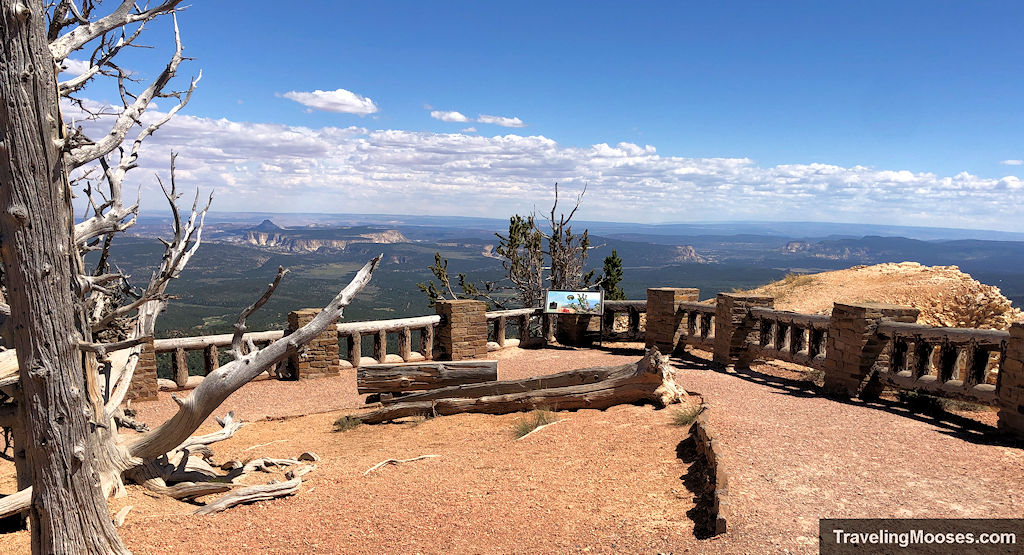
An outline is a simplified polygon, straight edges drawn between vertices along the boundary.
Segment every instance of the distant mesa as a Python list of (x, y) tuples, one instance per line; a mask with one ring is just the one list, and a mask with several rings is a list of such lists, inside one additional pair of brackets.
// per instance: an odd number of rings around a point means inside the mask
[(284, 231), (284, 228), (277, 225), (269, 219), (264, 219), (261, 223), (256, 226), (249, 229), (249, 231), (266, 232), (277, 232)]
[(400, 231), (386, 229), (361, 227), (327, 228), (319, 227), (291, 228), (281, 228), (269, 220), (264, 220), (261, 224), (246, 231), (242, 242), (252, 245), (266, 248), (273, 251), (298, 253), (313, 252), (323, 249), (328, 250), (343, 251), (353, 244), (386, 244), (410, 242)]
[(676, 263), (708, 263), (707, 259), (697, 253), (693, 247), (689, 245), (675, 246), (675, 252), (671, 262)]

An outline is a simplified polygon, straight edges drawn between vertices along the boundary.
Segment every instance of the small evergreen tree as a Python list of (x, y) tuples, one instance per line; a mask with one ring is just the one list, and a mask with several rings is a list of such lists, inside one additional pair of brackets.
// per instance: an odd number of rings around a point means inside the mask
[(618, 257), (617, 253), (614, 249), (611, 255), (604, 259), (603, 275), (601, 279), (601, 285), (605, 292), (605, 299), (610, 300), (622, 300), (626, 299), (625, 291), (619, 285), (623, 278), (623, 273), (622, 260)]

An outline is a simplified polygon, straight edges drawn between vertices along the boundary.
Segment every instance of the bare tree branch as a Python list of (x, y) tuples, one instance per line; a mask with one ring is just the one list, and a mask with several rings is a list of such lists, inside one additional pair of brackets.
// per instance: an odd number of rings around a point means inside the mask
[(128, 449), (132, 456), (144, 458), (156, 457), (173, 449), (185, 441), (218, 406), (233, 392), (267, 370), (272, 365), (280, 361), (324, 331), (341, 317), (344, 309), (370, 280), (382, 257), (380, 254), (364, 266), (347, 286), (309, 323), (289, 335), (220, 368), (206, 377), (187, 399), (183, 400), (176, 414), (153, 431), (143, 435), (129, 444)]
[[(86, 44), (112, 30), (137, 22), (150, 20), (162, 15), (178, 11), (177, 7), (183, 0), (167, 0), (153, 8), (142, 10), (131, 0), (124, 0), (112, 13), (99, 19), (82, 23), (74, 30), (56, 39), (51, 38), (50, 45), (50, 51), (56, 63), (60, 63), (72, 52), (82, 47)], [(61, 2), (62, 7), (72, 2)]]
[(230, 352), (236, 360), (240, 359), (244, 356), (243, 349), (243, 336), (247, 328), (245, 324), (247, 317), (263, 306), (269, 300), (280, 284), (283, 278), (288, 272), (283, 266), (279, 266), (275, 279), (268, 287), (265, 293), (254, 303), (242, 311), (234, 327), (234, 334), (232, 339)]

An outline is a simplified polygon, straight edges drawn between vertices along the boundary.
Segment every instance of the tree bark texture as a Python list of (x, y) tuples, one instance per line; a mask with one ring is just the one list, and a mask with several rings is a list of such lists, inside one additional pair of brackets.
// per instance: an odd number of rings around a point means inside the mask
[(10, 306), (13, 341), (19, 360), (26, 456), (33, 475), (32, 506), (29, 511), (33, 553), (126, 553), (113, 525), (98, 473), (98, 426), (107, 426), (95, 401), (95, 385), (87, 381), (85, 363), (77, 348), (76, 313), (73, 230), (69, 187), (62, 156), (63, 123), (59, 111), (54, 64), (46, 39), (43, 4), (0, 0), (2, 67), (0, 71), (0, 230)]
[(357, 371), (357, 386), (359, 394), (394, 393), (428, 390), (464, 384), (493, 381), (497, 379), (497, 361), (473, 361), (421, 362), (397, 364), (369, 365), (360, 367)]

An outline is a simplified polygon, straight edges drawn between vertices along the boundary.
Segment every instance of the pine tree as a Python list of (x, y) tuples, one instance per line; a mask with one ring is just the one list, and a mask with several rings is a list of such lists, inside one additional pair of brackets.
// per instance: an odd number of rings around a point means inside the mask
[(610, 300), (622, 300), (626, 299), (625, 293), (619, 285), (623, 278), (622, 260), (618, 257), (617, 253), (614, 249), (611, 255), (604, 259), (603, 275), (600, 283), (605, 291), (605, 299)]

